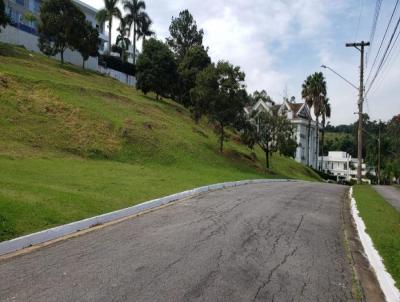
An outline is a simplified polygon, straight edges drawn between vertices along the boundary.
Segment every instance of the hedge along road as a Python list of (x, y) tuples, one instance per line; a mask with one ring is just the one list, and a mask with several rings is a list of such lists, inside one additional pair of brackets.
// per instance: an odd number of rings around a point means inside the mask
[(343, 245), (341, 218), (342, 197), (347, 187), (318, 183), (288, 183), (253, 184), (203, 194), (128, 220), (15, 257), (0, 262), (0, 301), (7, 301), (331, 301), (352, 301), (351, 290), (351, 273)]

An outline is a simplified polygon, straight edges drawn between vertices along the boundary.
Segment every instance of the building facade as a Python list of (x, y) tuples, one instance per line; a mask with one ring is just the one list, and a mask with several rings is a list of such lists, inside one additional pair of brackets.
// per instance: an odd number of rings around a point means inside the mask
[[(27, 21), (24, 16), (29, 12), (31, 13), (39, 19), (40, 6), (41, 0), (5, 0), (6, 12), (10, 17), (10, 24), (0, 33), (0, 41), (17, 45), (22, 45), (30, 51), (40, 52), (38, 45), (38, 39), (37, 22)], [(75, 5), (85, 14), (87, 20), (93, 24), (91, 25), (99, 30), (99, 36), (100, 40), (99, 51), (101, 53), (107, 49), (108, 45), (107, 46), (108, 37), (104, 30), (104, 26), (98, 25), (95, 18), (97, 10), (83, 2), (79, 0), (72, 0)], [(82, 58), (79, 52), (67, 49), (64, 55), (65, 61), (75, 65), (82, 65)], [(85, 64), (87, 68), (96, 71), (98, 70), (98, 58), (89, 58)], [(59, 60), (59, 54), (55, 57)]]
[(271, 112), (275, 111), (280, 115), (284, 115), (289, 119), (293, 126), (294, 130), (293, 137), (297, 144), (296, 152), (294, 155), (294, 159), (298, 162), (310, 166), (317, 170), (318, 162), (317, 162), (319, 151), (319, 147), (316, 143), (317, 139), (317, 126), (311, 115), (309, 108), (306, 103), (293, 103), (286, 100), (281, 104), (275, 105), (270, 102), (265, 102), (260, 100), (253, 106), (245, 108), (245, 113), (249, 115), (254, 111), (260, 112), (263, 111)]
[[(352, 158), (350, 154), (342, 151), (329, 151), (327, 156), (319, 156), (319, 164), (324, 172), (336, 176), (338, 181), (341, 180), (347, 180), (345, 181), (355, 180), (357, 176), (358, 160), (357, 158)], [(375, 174), (373, 169), (369, 169), (363, 161), (362, 166), (362, 176), (365, 180), (367, 173)]]

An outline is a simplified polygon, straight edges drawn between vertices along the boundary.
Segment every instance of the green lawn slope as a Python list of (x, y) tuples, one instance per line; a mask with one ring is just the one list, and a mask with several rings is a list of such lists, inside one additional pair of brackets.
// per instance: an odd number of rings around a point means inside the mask
[(15, 46), (0, 43), (0, 241), (87, 217), (133, 205), (151, 199), (198, 186), (219, 182), (266, 177), (278, 177), (318, 180), (318, 176), (308, 168), (289, 159), (275, 154), (272, 159), (272, 171), (268, 176), (263, 175), (263, 155), (258, 149), (253, 153), (240, 143), (239, 137), (231, 132), (223, 154), (218, 153), (217, 138), (213, 131), (213, 127), (204, 120), (197, 124), (192, 121), (186, 109), (170, 100), (157, 101), (151, 96), (145, 96), (134, 89), (107, 77), (69, 65), (61, 66), (59, 62)]

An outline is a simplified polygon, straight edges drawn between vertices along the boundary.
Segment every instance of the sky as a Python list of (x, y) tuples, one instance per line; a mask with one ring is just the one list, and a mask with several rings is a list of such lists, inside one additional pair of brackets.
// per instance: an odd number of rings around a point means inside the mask
[[(295, 96), (297, 102), (301, 102), (301, 86), (306, 77), (313, 72), (322, 71), (326, 77), (328, 92), (332, 109), (331, 124), (335, 125), (356, 122), (358, 91), (329, 70), (319, 67), (323, 64), (332, 68), (355, 85), (359, 86), (360, 53), (356, 48), (345, 48), (345, 43), (364, 40), (369, 41), (375, 10), (376, 1), (371, 0), (234, 0), (146, 0), (147, 12), (153, 21), (153, 28), (158, 39), (165, 40), (169, 35), (168, 29), (172, 17), (178, 16), (180, 11), (187, 9), (193, 14), (199, 28), (204, 30), (203, 44), (209, 47), (209, 54), (214, 62), (225, 59), (235, 65), (239, 65), (246, 74), (246, 84), (249, 92), (265, 89), (275, 102), (280, 103), (284, 96)], [(400, 38), (388, 61), (369, 92), (363, 109), (373, 119), (389, 120), (394, 114), (400, 114)], [(382, 4), (374, 40), (367, 51), (366, 70), (365, 77), (367, 78), (395, 4), (395, 0), (385, 0)], [(103, 8), (103, 0), (82, 0), (95, 8)], [(400, 8), (393, 18), (396, 22), (400, 15)]]

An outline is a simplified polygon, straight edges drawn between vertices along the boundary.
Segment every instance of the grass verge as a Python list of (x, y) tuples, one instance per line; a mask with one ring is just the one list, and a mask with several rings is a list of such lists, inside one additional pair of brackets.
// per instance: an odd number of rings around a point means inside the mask
[(383, 259), (384, 264), (387, 270), (392, 276), (396, 282), (396, 286), (400, 289), (400, 213), (380, 196), (370, 185), (354, 185), (354, 198), (356, 199), (357, 207), (366, 226), (366, 230), (373, 242), (375, 247)]

